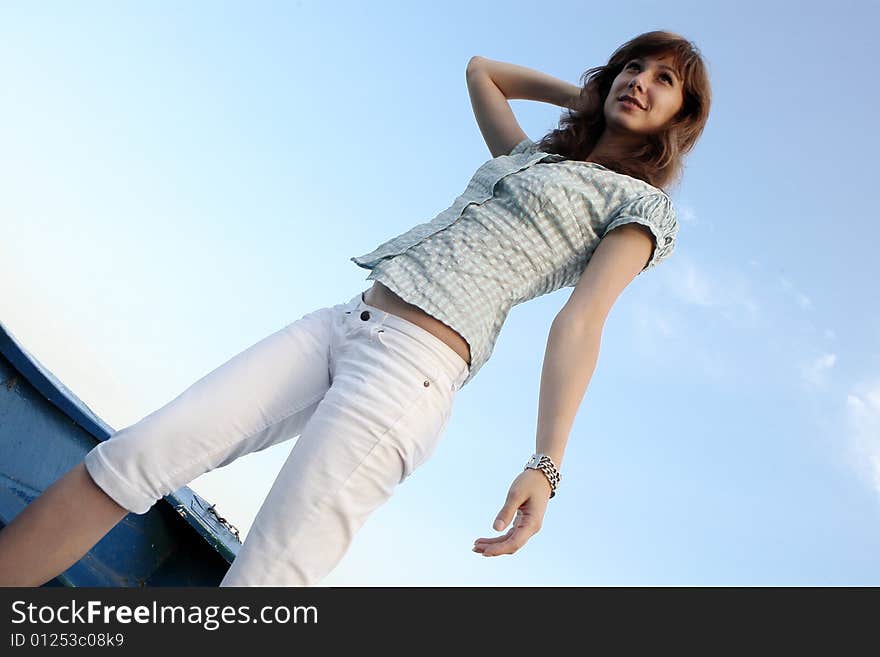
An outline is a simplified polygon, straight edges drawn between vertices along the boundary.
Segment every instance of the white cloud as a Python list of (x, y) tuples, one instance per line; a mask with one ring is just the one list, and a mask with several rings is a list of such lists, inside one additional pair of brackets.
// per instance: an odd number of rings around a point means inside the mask
[(695, 212), (691, 206), (682, 204), (676, 204), (676, 217), (683, 223), (694, 225), (698, 223), (697, 217)]
[(701, 272), (691, 263), (684, 263), (680, 269), (681, 273), (675, 289), (677, 290), (684, 301), (691, 304), (703, 306), (709, 306), (714, 305), (713, 296), (711, 292), (711, 285), (707, 277)]
[(880, 495), (880, 383), (875, 383), (858, 392), (850, 392), (846, 399), (846, 407), (847, 419), (851, 433), (851, 445), (855, 458), (853, 464), (857, 472), (868, 478), (875, 491)]
[(751, 290), (752, 286), (747, 275), (734, 271), (723, 271), (708, 273), (698, 268), (694, 263), (685, 261), (676, 263), (678, 276), (673, 276), (671, 282), (673, 293), (687, 304), (716, 309), (720, 315), (734, 323), (741, 323), (743, 319), (750, 323), (758, 317), (760, 306)]
[(705, 344), (701, 336), (692, 335), (693, 327), (689, 324), (686, 317), (670, 307), (647, 304), (640, 304), (633, 307), (635, 322), (634, 326), (636, 342), (640, 348), (644, 357), (649, 357), (658, 362), (668, 363), (670, 359), (686, 358), (694, 376), (701, 372), (707, 379), (722, 381), (731, 373), (728, 350), (712, 344)]
[(797, 302), (799, 306), (810, 311), (813, 307), (811, 299), (802, 293), (798, 292), (795, 296)]
[(797, 289), (793, 283), (785, 277), (780, 275), (778, 278), (779, 285), (785, 293), (792, 297), (798, 306), (806, 310), (813, 310), (813, 304), (809, 296)]
[(816, 358), (812, 361), (801, 368), (803, 379), (809, 384), (817, 387), (825, 385), (827, 379), (827, 374), (836, 363), (837, 357), (835, 353), (827, 353)]

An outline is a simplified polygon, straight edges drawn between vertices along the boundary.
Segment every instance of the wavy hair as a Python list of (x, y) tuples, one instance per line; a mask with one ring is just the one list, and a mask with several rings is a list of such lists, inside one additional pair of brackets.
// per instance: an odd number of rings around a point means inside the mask
[(683, 156), (693, 148), (702, 133), (708, 118), (711, 101), (711, 89), (706, 65), (698, 48), (679, 34), (663, 30), (645, 32), (621, 45), (611, 56), (606, 65), (589, 69), (581, 75), (581, 93), (559, 120), (559, 127), (546, 134), (537, 144), (540, 151), (559, 154), (569, 159), (585, 160), (594, 149), (606, 127), (603, 107), (614, 80), (629, 60), (637, 57), (670, 55), (675, 69), (683, 83), (683, 106), (663, 130), (645, 137), (645, 142), (634, 151), (597, 157), (591, 160), (618, 172), (637, 178), (666, 191), (668, 187), (680, 182), (684, 167)]

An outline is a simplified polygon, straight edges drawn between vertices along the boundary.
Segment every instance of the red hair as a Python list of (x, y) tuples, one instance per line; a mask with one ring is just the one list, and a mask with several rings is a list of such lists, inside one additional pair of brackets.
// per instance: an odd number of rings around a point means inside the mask
[(641, 34), (620, 46), (611, 56), (606, 65), (589, 69), (581, 76), (582, 89), (578, 99), (560, 120), (559, 127), (545, 135), (536, 145), (542, 151), (560, 154), (570, 159), (586, 160), (606, 128), (603, 107), (614, 80), (629, 60), (639, 57), (671, 55), (673, 67), (683, 83), (683, 106), (666, 128), (655, 134), (647, 135), (642, 146), (631, 152), (603, 156), (589, 159), (613, 170), (642, 180), (665, 191), (670, 184), (679, 182), (683, 171), (683, 156), (693, 148), (702, 133), (708, 118), (711, 101), (711, 90), (706, 66), (700, 53), (694, 44), (676, 33), (660, 30)]

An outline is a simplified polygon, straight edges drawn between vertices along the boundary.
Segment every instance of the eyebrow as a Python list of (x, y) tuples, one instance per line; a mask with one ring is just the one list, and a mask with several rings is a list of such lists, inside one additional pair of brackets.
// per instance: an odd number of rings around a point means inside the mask
[[(665, 69), (671, 72), (677, 78), (675, 79), (680, 79), (678, 73), (671, 67), (667, 65), (658, 63), (657, 66), (661, 68)], [(642, 57), (634, 57), (633, 59), (637, 61), (643, 62), (646, 60)]]

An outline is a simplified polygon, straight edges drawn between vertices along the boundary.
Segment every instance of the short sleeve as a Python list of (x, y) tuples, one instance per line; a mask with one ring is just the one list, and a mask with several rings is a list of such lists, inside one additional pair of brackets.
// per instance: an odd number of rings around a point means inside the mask
[(674, 252), (678, 229), (678, 225), (673, 205), (669, 197), (664, 193), (659, 191), (637, 197), (626, 202), (617, 209), (605, 229), (603, 237), (612, 229), (628, 223), (636, 223), (641, 224), (649, 228), (654, 237), (654, 249), (648, 262), (639, 274), (650, 268), (654, 267), (667, 258)]
[(516, 144), (510, 152), (509, 155), (516, 155), (526, 153), (532, 153), (537, 152), (537, 145), (529, 138), (527, 137), (517, 144)]

